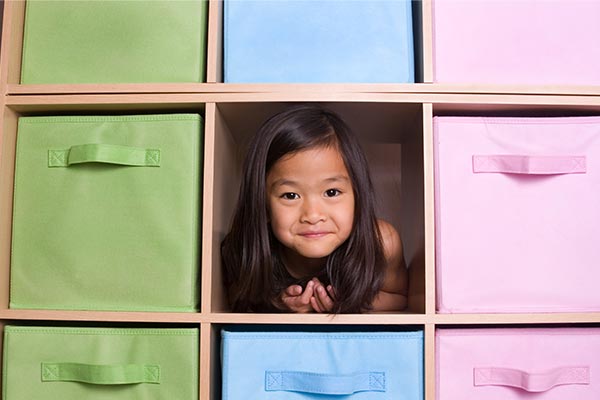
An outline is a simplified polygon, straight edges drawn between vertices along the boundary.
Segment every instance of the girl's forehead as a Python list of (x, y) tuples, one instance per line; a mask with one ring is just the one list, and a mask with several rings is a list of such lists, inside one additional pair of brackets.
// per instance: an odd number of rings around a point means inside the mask
[(328, 146), (308, 149), (286, 155), (278, 160), (272, 167), (267, 176), (267, 181), (274, 184), (276, 180), (292, 181), (312, 181), (342, 179), (349, 180), (349, 174), (339, 149), (335, 146)]

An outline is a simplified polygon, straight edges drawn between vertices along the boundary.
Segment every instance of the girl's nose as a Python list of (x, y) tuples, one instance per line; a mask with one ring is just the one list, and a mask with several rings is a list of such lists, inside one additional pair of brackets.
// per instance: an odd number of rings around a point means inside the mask
[(301, 218), (301, 222), (313, 224), (320, 222), (325, 220), (325, 216), (323, 208), (317, 200), (311, 199), (305, 199), (302, 206)]

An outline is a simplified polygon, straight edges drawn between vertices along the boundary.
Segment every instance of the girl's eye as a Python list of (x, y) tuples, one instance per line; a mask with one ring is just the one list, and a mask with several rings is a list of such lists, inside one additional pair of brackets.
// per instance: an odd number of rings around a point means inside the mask
[(299, 198), (299, 196), (297, 193), (289, 192), (281, 195), (280, 197), (287, 200), (294, 200)]
[(342, 192), (337, 189), (329, 189), (325, 191), (325, 195), (328, 197), (333, 197), (338, 196)]

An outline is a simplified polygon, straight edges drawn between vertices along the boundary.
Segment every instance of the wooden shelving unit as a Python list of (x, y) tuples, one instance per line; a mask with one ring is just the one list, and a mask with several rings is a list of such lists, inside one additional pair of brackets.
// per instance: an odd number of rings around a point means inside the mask
[[(431, 0), (420, 2), (422, 20), (415, 33), (422, 58), (421, 74), (425, 83), (404, 84), (222, 84), (222, 1), (209, 0), (207, 83), (172, 84), (66, 85), (19, 85), (24, 12), (24, 1), (5, 1), (0, 74), (0, 152), (0, 331), (5, 324), (73, 322), (186, 325), (201, 328), (199, 389), (201, 400), (220, 399), (219, 329), (227, 324), (318, 324), (400, 326), (417, 327), (425, 331), (425, 399), (435, 400), (435, 327), (440, 326), (547, 324), (600, 324), (600, 313), (500, 314), (437, 314), (435, 304), (434, 193), (432, 120), (435, 115), (600, 115), (600, 87), (459, 85), (432, 84)], [(9, 286), (13, 182), (17, 121), (20, 116), (78, 113), (116, 113), (191, 112), (200, 113), (205, 118), (202, 232), (201, 310), (196, 313), (182, 313), (9, 310)], [(262, 120), (289, 104), (299, 102), (319, 102), (340, 113), (357, 132), (371, 160), (374, 179), (381, 196), (380, 213), (401, 231), (410, 268), (410, 306), (405, 312), (361, 315), (234, 314), (228, 311), (221, 279), (220, 242), (228, 229), (238, 187), (241, 160), (247, 142)]]

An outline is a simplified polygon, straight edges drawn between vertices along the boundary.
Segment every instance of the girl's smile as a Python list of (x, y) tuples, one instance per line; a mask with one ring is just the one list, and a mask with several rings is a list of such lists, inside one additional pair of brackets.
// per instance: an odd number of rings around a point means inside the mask
[(275, 163), (268, 173), (266, 185), (271, 228), (275, 236), (285, 247), (284, 255), (288, 264), (300, 264), (287, 266), (294, 272), (299, 272), (309, 265), (320, 265), (317, 260), (328, 256), (350, 236), (352, 230), (354, 217), (354, 196), (350, 177), (336, 145), (305, 150), (283, 157)]

